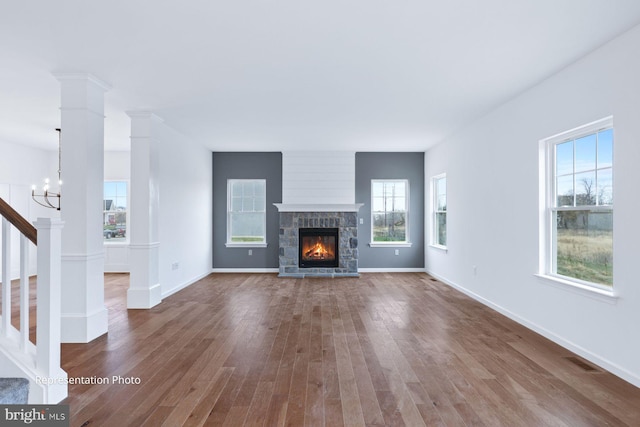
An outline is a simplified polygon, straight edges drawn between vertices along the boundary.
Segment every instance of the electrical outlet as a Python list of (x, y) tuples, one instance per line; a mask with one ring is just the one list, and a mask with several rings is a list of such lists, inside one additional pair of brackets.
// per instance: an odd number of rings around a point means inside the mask
[(395, 255), (398, 256), (399, 254), (399, 249), (395, 249)]
[(477, 266), (475, 265), (473, 265), (473, 275), (476, 276), (477, 274)]
[(363, 218), (359, 218), (359, 224), (361, 224), (362, 226), (363, 222)]
[(173, 270), (177, 270), (179, 267), (179, 262), (175, 262), (171, 264), (171, 269)]
[(248, 256), (252, 256), (253, 251), (251, 250), (253, 249), (249, 249), (248, 252)]

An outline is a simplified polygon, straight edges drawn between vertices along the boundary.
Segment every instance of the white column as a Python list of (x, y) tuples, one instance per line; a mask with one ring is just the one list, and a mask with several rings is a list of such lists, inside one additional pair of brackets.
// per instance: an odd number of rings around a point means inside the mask
[(104, 302), (104, 264), (103, 227), (104, 133), (104, 93), (110, 87), (90, 74), (56, 74), (61, 84), (61, 119), (62, 179), (61, 216), (66, 225), (62, 233), (62, 317), (61, 322), (62, 342), (79, 343), (89, 342), (107, 332), (108, 326), (108, 317)]
[(159, 203), (159, 179), (158, 136), (162, 119), (149, 112), (127, 112), (131, 119), (131, 149), (130, 204), (130, 287), (127, 294), (127, 308), (132, 309), (145, 309), (153, 307), (161, 302), (161, 287), (159, 281), (159, 250), (158, 227)]

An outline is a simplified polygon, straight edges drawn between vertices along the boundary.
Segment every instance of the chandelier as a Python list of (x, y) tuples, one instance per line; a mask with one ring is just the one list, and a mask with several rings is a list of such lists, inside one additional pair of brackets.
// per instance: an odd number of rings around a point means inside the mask
[(50, 182), (49, 178), (45, 178), (42, 190), (43, 194), (36, 194), (36, 186), (32, 185), (32, 198), (35, 202), (44, 207), (60, 210), (61, 203), (61, 188), (62, 184), (61, 175), (61, 129), (59, 128), (54, 129), (58, 132), (58, 191), (56, 192), (52, 191), (49, 186)]

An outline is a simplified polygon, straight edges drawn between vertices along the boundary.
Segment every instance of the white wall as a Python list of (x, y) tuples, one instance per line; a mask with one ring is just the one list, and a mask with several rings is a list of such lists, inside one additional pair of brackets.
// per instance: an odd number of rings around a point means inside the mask
[[(640, 341), (636, 330), (640, 320), (640, 276), (636, 267), (640, 244), (640, 194), (637, 187), (640, 182), (640, 58), (640, 26), (632, 30), (492, 112), (426, 153), (426, 180), (439, 173), (447, 172), (448, 208), (448, 253), (431, 248), (427, 251), (426, 262), (428, 271), (640, 387)], [(535, 276), (538, 266), (539, 170), (539, 140), (613, 114), (615, 139), (614, 146), (614, 237), (614, 288), (619, 297), (616, 301), (607, 301), (563, 287), (554, 286)]]
[(163, 298), (210, 273), (212, 266), (212, 155), (211, 151), (190, 141), (167, 126), (162, 125), (164, 130), (159, 143), (160, 182), (159, 187), (160, 210), (159, 228), (160, 252), (159, 256), (160, 268), (160, 281)]
[[(0, 196), (23, 216), (31, 222), (35, 221), (38, 217), (59, 217), (59, 212), (55, 210), (41, 207), (31, 200), (31, 185), (37, 185), (39, 193), (45, 178), (49, 177), (54, 184), (57, 180), (57, 153), (10, 143), (0, 140)], [(19, 252), (20, 240), (18, 231), (12, 226), (12, 262), (11, 275), (14, 279), (19, 277)], [(37, 260), (35, 246), (30, 244), (29, 274), (36, 274), (36, 264)], [(52, 189), (57, 189), (57, 185), (52, 184)], [(0, 242), (2, 234), (2, 227), (0, 227)], [(3, 250), (0, 244), (0, 257)], [(0, 262), (0, 274), (2, 271), (2, 266)]]
[(355, 152), (310, 152), (298, 151), (296, 152), (283, 152), (283, 187), (282, 204), (355, 204)]
[[(126, 151), (106, 151), (104, 154), (104, 181), (123, 181), (130, 182), (130, 152)], [(129, 272), (129, 251), (128, 242), (118, 243), (105, 241), (104, 246), (104, 272)]]

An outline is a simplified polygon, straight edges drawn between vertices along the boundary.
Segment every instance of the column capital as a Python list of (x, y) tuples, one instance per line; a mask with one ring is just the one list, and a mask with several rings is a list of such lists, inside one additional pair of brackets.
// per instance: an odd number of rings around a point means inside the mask
[(39, 230), (43, 229), (62, 229), (65, 223), (61, 219), (55, 218), (48, 218), (38, 217), (36, 221), (33, 222), (34, 227)]
[(153, 121), (154, 122), (159, 123), (163, 123), (165, 119), (163, 119), (154, 113), (149, 111), (139, 110), (135, 110), (131, 111), (126, 111), (125, 113), (132, 119), (148, 119)]
[(99, 87), (106, 92), (112, 89), (112, 86), (104, 81), (89, 73), (69, 72), (62, 72), (58, 73), (53, 73), (54, 77), (60, 82), (69, 81), (87, 81), (92, 83)]

